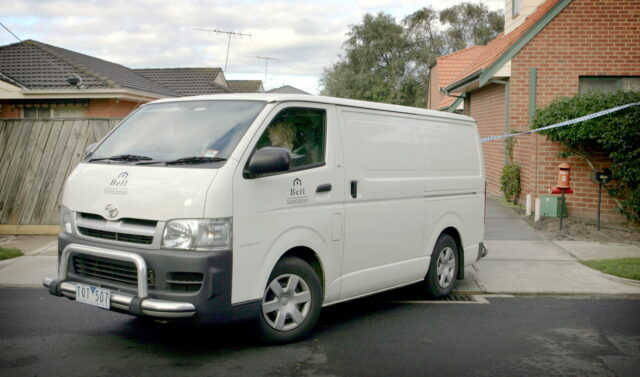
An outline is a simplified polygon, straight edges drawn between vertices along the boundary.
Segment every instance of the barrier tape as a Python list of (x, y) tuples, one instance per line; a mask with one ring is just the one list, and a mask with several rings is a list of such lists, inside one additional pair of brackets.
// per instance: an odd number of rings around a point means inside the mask
[(600, 117), (606, 115), (631, 107), (635, 106), (640, 105), (640, 101), (636, 103), (631, 103), (619, 106), (583, 116), (551, 125), (531, 130), (509, 134), (507, 134), (496, 136), (485, 137), (480, 139), (482, 143), (497, 140), (504, 139), (510, 137), (533, 133), (545, 130), (561, 127), (578, 123)]

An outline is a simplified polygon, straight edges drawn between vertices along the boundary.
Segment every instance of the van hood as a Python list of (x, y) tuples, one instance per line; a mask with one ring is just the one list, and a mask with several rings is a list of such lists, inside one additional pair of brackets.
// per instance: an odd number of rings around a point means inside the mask
[(67, 179), (61, 204), (73, 211), (97, 214), (109, 220), (117, 220), (123, 218), (130, 218), (163, 221), (178, 218), (203, 218), (207, 190), (217, 174), (217, 169), (146, 166), (114, 165), (80, 163)]

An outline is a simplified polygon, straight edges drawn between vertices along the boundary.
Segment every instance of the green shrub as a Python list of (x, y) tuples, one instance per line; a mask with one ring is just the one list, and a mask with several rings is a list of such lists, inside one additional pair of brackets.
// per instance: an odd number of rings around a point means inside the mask
[(517, 203), (518, 198), (521, 190), (520, 181), (520, 166), (513, 164), (509, 164), (504, 166), (500, 180), (501, 186), (502, 191), (506, 200), (511, 201)]
[[(576, 155), (587, 158), (595, 152), (603, 152), (611, 159), (614, 182), (607, 185), (609, 195), (619, 199), (622, 206), (622, 211), (632, 223), (640, 220), (640, 106), (634, 106), (605, 116), (568, 126), (542, 131), (550, 140), (562, 143), (567, 148), (563, 156)], [(640, 102), (640, 91), (620, 91), (610, 94), (592, 92), (580, 95), (558, 99), (545, 108), (537, 111), (532, 127), (534, 129), (582, 116), (621, 105)]]

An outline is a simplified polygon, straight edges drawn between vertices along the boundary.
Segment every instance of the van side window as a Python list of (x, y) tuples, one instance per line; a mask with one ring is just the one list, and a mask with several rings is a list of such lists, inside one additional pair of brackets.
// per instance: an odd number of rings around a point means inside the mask
[(298, 170), (310, 168), (321, 165), (325, 162), (326, 114), (325, 110), (297, 108), (290, 108), (282, 111), (273, 119), (261, 136), (256, 146), (256, 151), (266, 146), (286, 148), (291, 154), (291, 170)]

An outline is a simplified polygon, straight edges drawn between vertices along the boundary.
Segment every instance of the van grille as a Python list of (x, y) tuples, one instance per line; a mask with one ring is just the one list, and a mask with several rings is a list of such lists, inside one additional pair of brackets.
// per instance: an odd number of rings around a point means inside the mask
[(200, 290), (202, 286), (203, 280), (203, 273), (187, 272), (172, 272), (168, 274), (166, 282), (167, 284), (167, 288), (172, 291), (183, 292), (196, 292)]
[(152, 245), (158, 221), (151, 220), (128, 218), (112, 221), (108, 220), (98, 214), (79, 212), (76, 221), (78, 232), (86, 236), (94, 238), (138, 244), (145, 245)]
[(78, 227), (79, 232), (84, 235), (91, 237), (133, 243), (149, 245), (153, 242), (153, 236), (148, 236), (131, 234), (114, 232), (106, 231), (97, 229), (93, 229), (84, 227)]
[[(83, 255), (75, 255), (73, 258), (73, 267), (76, 274), (82, 276), (108, 282), (118, 283), (133, 286), (137, 286), (137, 270), (134, 264), (130, 262), (103, 258), (99, 259), (91, 256)], [(155, 272), (152, 270), (148, 270), (148, 287), (151, 288), (155, 286)]]

